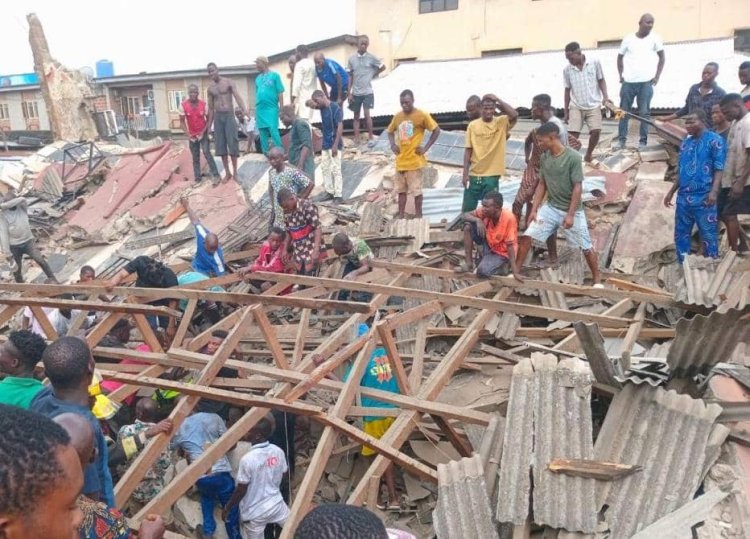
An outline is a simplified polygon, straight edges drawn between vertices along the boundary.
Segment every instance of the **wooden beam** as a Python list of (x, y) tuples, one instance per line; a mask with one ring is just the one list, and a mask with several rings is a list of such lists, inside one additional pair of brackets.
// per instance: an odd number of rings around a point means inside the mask
[(459, 435), (449, 423), (449, 422), (439, 415), (432, 415), (430, 416), (443, 433), (444, 433), (448, 440), (454, 447), (462, 457), (469, 457), (473, 455), (473, 450), (469, 442)]
[(410, 387), (407, 374), (396, 346), (395, 340), (391, 331), (390, 326), (385, 323), (381, 322), (376, 325), (376, 329), (391, 364), (392, 369), (397, 381), (401, 394), (406, 395), (413, 395)]
[(181, 348), (186, 337), (193, 317), (197, 308), (198, 300), (194, 298), (189, 300), (183, 314), (172, 344)]
[(423, 319), (418, 322), (413, 349), (413, 356), (409, 378), (409, 383), (413, 390), (418, 390), (421, 386), (424, 367), (424, 357), (426, 349), (427, 329), (427, 321)]
[(51, 298), (0, 297), (0, 304), (36, 307), (47, 307), (86, 311), (116, 312), (129, 313), (137, 313), (149, 315), (166, 316), (178, 316), (179, 312), (163, 307), (147, 305), (124, 303), (109, 303), (94, 301), (71, 300)]
[(44, 332), (48, 340), (57, 340), (59, 336), (56, 330), (52, 325), (43, 309), (39, 306), (33, 304), (29, 306), (32, 314), (35, 319), (39, 324)]
[(611, 481), (623, 478), (642, 470), (642, 466), (591, 460), (579, 459), (564, 459), (558, 458), (553, 460), (548, 464), (548, 469), (554, 473), (560, 473), (575, 477), (590, 478), (605, 481)]
[(266, 340), (267, 345), (271, 351), (275, 364), (282, 369), (291, 369), (290, 364), (279, 342), (275, 329), (271, 324), (265, 312), (261, 309), (253, 309), (253, 313), (255, 318), (256, 323)]
[(90, 331), (86, 337), (86, 342), (92, 350), (111, 330), (117, 322), (125, 316), (123, 313), (111, 312), (106, 314), (96, 326)]
[(621, 345), (621, 357), (623, 370), (629, 370), (631, 362), (631, 352), (642, 330), (645, 321), (647, 304), (645, 303), (641, 303), (638, 308), (633, 322), (628, 329), (627, 333)]
[[(88, 311), (80, 311), (75, 317), (72, 322), (69, 326), (66, 335), (69, 336), (76, 336), (81, 329), (85, 321), (87, 320), (89, 313)], [(86, 299), (90, 301), (95, 296), (90, 296)]]
[(651, 294), (667, 296), (671, 298), (673, 296), (663, 290), (650, 287), (622, 279), (610, 277), (606, 279), (606, 283), (611, 285), (620, 290), (632, 291), (636, 291)]
[(305, 341), (309, 327), (311, 313), (311, 309), (303, 309), (301, 315), (296, 337), (295, 338), (294, 348), (292, 356), (292, 366), (295, 366), (301, 362), (304, 351)]
[(405, 311), (387, 316), (381, 323), (386, 326), (391, 330), (405, 326), (429, 316), (442, 310), (441, 304), (437, 301), (431, 301)]
[[(556, 344), (554, 348), (562, 351), (575, 352), (579, 347), (580, 342), (575, 331), (571, 329), (571, 333), (561, 341)], [(604, 314), (615, 316), (622, 316), (628, 312), (633, 308), (634, 302), (628, 298), (620, 301), (611, 307), (604, 311)], [(520, 337), (518, 330), (515, 334)]]

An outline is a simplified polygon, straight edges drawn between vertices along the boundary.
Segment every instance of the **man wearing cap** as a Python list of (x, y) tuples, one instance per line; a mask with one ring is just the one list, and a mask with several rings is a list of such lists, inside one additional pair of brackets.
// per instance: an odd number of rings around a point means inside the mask
[(270, 148), (269, 143), (269, 137), (275, 147), (283, 147), (279, 131), (279, 112), (284, 103), (284, 86), (278, 73), (269, 70), (269, 62), (266, 56), (259, 56), (256, 60), (256, 66), (259, 72), (255, 80), (256, 90), (256, 128), (259, 133), (262, 153), (266, 155)]

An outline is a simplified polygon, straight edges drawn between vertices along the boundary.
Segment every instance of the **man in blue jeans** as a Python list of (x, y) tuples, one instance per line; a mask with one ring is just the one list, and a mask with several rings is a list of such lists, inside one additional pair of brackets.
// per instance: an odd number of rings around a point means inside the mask
[[(211, 412), (214, 402), (204, 399), (199, 402), (194, 413), (187, 417), (170, 442), (170, 449), (181, 451), (186, 457), (189, 464), (200, 458), (207, 446), (216, 442), (227, 430), (224, 421), (218, 414)], [(216, 530), (214, 511), (216, 502), (223, 508), (231, 498), (235, 488), (235, 482), (231, 474), (231, 466), (228, 459), (225, 455), (216, 461), (209, 472), (196, 481), (196, 486), (199, 492), (203, 519), (202, 537), (212, 537)], [(238, 508), (235, 506), (230, 512), (225, 524), (227, 535), (230, 539), (241, 539)]]
[[(654, 89), (658, 82), (664, 66), (665, 58), (663, 43), (661, 37), (653, 31), (654, 17), (648, 13), (641, 16), (638, 31), (625, 37), (622, 41), (617, 59), (617, 66), (621, 84), (620, 95), (621, 99), (620, 108), (630, 112), (636, 99), (638, 106), (637, 111), (638, 115), (646, 118), (650, 117), (650, 105)], [(628, 118), (624, 117), (619, 121), (618, 136), (618, 148), (623, 148), (626, 142), (628, 127)], [(639, 146), (643, 147), (647, 145), (648, 125), (642, 122), (640, 126), (640, 135)]]

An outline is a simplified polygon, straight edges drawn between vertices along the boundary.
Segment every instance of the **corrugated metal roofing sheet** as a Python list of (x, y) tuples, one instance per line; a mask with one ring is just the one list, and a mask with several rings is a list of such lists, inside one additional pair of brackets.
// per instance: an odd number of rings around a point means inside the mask
[(722, 361), (728, 362), (732, 357), (739, 343), (750, 341), (750, 320), (741, 320), (743, 312), (735, 310), (731, 310), (725, 313), (714, 312), (707, 316), (697, 315), (691, 319), (682, 318), (677, 324), (675, 338), (670, 347), (667, 356), (671, 378), (681, 378), (690, 377), (700, 374), (707, 374), (713, 366)]
[(596, 441), (593, 455), (596, 460), (641, 465), (642, 471), (615, 482), (600, 482), (597, 487), (597, 507), (608, 506), (605, 516), (612, 539), (627, 538), (690, 501), (700, 484), (708, 440), (722, 407), (670, 391), (643, 385), (626, 384), (613, 400)]
[(433, 513), (433, 523), (437, 539), (453, 539), (457, 538), (474, 539), (489, 539), (499, 537), (493, 518), (486, 487), (481, 457), (477, 454), (460, 460), (438, 465), (438, 495), (437, 504)]
[[(499, 96), (515, 107), (529, 107), (533, 96), (544, 91), (561, 97), (552, 104), (562, 109), (563, 68), (567, 65), (563, 50), (477, 59), (412, 62), (401, 64), (389, 74), (373, 81), (374, 93), (378, 96), (372, 116), (390, 116), (399, 110), (399, 93), (407, 87), (415, 93), (415, 106), (433, 114), (464, 111), (467, 96), (502, 90)], [(716, 61), (722, 68), (716, 82), (727, 91), (737, 88), (736, 74), (738, 66), (748, 58), (734, 52), (733, 38), (718, 39), (665, 45), (667, 64), (653, 97), (652, 109), (678, 108), (683, 105), (689, 87), (699, 81), (702, 68), (707, 62)], [(587, 58), (601, 61), (610, 96), (618, 96), (620, 84), (616, 64), (618, 48), (584, 49)], [(346, 117), (351, 118), (351, 111), (345, 110)]]
[(742, 308), (750, 302), (750, 272), (734, 272), (730, 270), (740, 262), (735, 252), (729, 251), (720, 259), (707, 258), (697, 255), (690, 255), (685, 258), (683, 265), (684, 281), (677, 289), (674, 299), (687, 303), (708, 306), (719, 306), (723, 309)]

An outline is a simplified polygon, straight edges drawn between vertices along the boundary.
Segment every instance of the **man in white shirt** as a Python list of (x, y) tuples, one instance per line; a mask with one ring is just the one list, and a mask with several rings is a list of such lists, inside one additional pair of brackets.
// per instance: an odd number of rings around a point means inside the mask
[(289, 515), (289, 509), (281, 494), (280, 485), (288, 467), (283, 450), (268, 441), (274, 429), (273, 416), (270, 415), (260, 420), (248, 433), (246, 439), (252, 443), (251, 449), (241, 459), (237, 476), (237, 487), (232, 497), (223, 509), (223, 517), (227, 518), (235, 506), (239, 503), (242, 531), (245, 539), (263, 539), (266, 525), (275, 524), (283, 527)]
[[(625, 37), (622, 41), (617, 59), (617, 65), (621, 84), (620, 95), (621, 99), (620, 108), (628, 112), (633, 108), (634, 100), (638, 102), (637, 114), (646, 118), (650, 117), (650, 105), (653, 94), (653, 88), (658, 82), (664, 66), (665, 58), (663, 43), (661, 37), (652, 30), (654, 23), (654, 17), (648, 13), (641, 16), (638, 31)], [(618, 136), (620, 149), (625, 146), (628, 129), (628, 117), (624, 117), (619, 123)], [(649, 126), (645, 123), (641, 123), (639, 147), (646, 146)]]
[(305, 45), (299, 45), (296, 50), (297, 52), (297, 61), (294, 68), (292, 87), (292, 102), (294, 105), (298, 116), (312, 122), (315, 109), (308, 107), (307, 103), (312, 97), (313, 92), (318, 89), (316, 68), (313, 60), (309, 58), (309, 48)]

